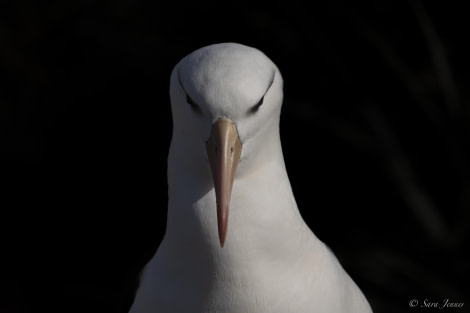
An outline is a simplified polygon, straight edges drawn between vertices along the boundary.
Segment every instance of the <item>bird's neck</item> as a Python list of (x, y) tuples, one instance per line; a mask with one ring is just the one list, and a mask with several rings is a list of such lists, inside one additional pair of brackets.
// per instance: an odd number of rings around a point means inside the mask
[[(287, 175), (280, 147), (276, 157), (272, 157), (265, 162), (255, 171), (245, 171), (253, 173), (238, 175), (234, 182), (230, 206), (227, 238), (224, 248), (220, 248), (217, 229), (216, 200), (209, 165), (205, 164), (188, 169), (182, 164), (169, 164), (169, 200), (167, 229), (164, 241), (179, 248), (183, 254), (185, 249), (189, 250), (187, 255), (193, 255), (190, 250), (194, 247), (206, 249), (206, 254), (200, 250), (196, 253), (221, 257), (233, 253), (238, 254), (237, 250), (242, 250), (240, 256), (249, 251), (256, 253), (264, 252), (270, 254), (276, 253), (295, 256), (302, 245), (305, 237), (309, 237), (311, 233), (299, 214)], [(241, 173), (243, 173), (243, 164), (241, 164)]]

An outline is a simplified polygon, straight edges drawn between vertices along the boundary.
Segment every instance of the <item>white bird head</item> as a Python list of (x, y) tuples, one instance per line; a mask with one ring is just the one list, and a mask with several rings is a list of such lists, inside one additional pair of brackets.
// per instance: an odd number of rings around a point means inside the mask
[(173, 121), (173, 131), (172, 146), (178, 153), (179, 167), (188, 168), (196, 168), (200, 171), (211, 172), (216, 196), (218, 228), (220, 244), (224, 245), (226, 235), (231, 193), (234, 179), (260, 167), (274, 155), (274, 150), (280, 150), (279, 131), (279, 118), (283, 95), (281, 74), (275, 64), (265, 55), (257, 49), (234, 43), (224, 43), (207, 46), (195, 51), (182, 59), (173, 70), (170, 83), (170, 93)]

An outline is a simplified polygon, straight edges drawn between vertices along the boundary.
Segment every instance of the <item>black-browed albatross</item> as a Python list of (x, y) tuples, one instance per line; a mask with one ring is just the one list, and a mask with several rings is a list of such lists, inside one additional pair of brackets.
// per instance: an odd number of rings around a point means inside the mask
[[(183, 58), (172, 71), (170, 83), (170, 94), (173, 119), (173, 132), (168, 159), (168, 191), (169, 195), (167, 229), (159, 249), (142, 271), (140, 284), (129, 313), (367, 313), (372, 311), (365, 297), (328, 248), (312, 232), (301, 217), (294, 198), (284, 163), (279, 133), (279, 120), (283, 94), (283, 81), (277, 66), (257, 49), (234, 43), (222, 43), (201, 48)], [(305, 135), (299, 134), (299, 142), (303, 141)]]

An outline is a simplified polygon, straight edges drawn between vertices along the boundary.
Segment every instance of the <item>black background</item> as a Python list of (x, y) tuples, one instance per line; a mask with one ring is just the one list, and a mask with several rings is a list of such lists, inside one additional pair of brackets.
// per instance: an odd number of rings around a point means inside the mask
[[(140, 268), (156, 249), (164, 233), (166, 213), (166, 160), (171, 134), (171, 118), (168, 93), (170, 71), (181, 58), (197, 48), (217, 42), (238, 42), (261, 49), (278, 65), (285, 79), (285, 98), (281, 122), (281, 135), (288, 172), (301, 213), (318, 237), (329, 245), (367, 296), (375, 312), (420, 311), (425, 299), (429, 302), (464, 302), (464, 307), (453, 311), (469, 312), (468, 228), (470, 224), (470, 139), (468, 19), (464, 4), (438, 1), (326, 1), (304, 5), (295, 1), (273, 1), (263, 6), (239, 2), (233, 5), (211, 2), (192, 5), (123, 0), (119, 1), (67, 1), (38, 4), (33, 1), (18, 1), (0, 5), (0, 153), (1, 157), (0, 248), (0, 312), (127, 312), (132, 300), (135, 278)], [(418, 308), (408, 307), (411, 299), (419, 300)]]

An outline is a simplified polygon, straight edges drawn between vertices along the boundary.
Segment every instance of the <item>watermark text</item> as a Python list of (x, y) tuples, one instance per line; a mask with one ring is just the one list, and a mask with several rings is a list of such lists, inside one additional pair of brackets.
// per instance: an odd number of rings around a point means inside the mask
[(426, 299), (421, 300), (415, 299), (413, 299), (409, 301), (409, 307), (430, 308), (444, 309), (446, 308), (461, 308), (465, 305), (464, 304), (463, 302), (454, 301), (450, 299), (443, 299), (438, 301)]

